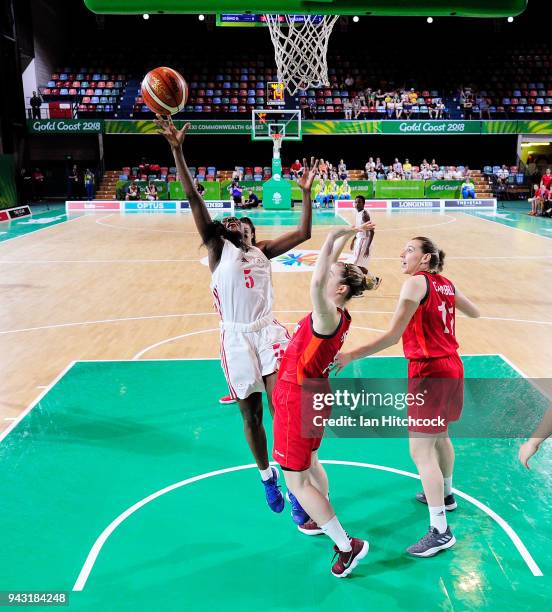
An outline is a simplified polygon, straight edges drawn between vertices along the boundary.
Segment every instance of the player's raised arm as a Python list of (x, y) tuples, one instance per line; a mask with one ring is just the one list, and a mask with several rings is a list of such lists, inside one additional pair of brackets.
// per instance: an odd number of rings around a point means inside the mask
[(260, 241), (257, 245), (266, 255), (270, 259), (282, 254), (311, 238), (312, 219), (312, 211), (311, 190), (312, 184), (318, 170), (318, 160), (312, 157), (309, 165), (305, 157), (303, 160), (303, 176), (297, 181), (302, 190), (302, 213), (300, 222), (298, 226), (294, 231), (288, 232), (273, 240)]
[[(313, 308), (312, 315), (313, 325), (316, 333), (324, 335), (333, 333), (339, 322), (340, 316), (334, 301), (328, 294), (328, 285), (331, 280), (337, 282), (336, 278), (338, 274), (334, 267), (348, 238), (359, 230), (355, 227), (344, 227), (331, 230), (326, 239), (317, 260), (311, 281), (310, 291)], [(344, 289), (348, 290), (344, 284)]]
[(181, 130), (178, 130), (170, 117), (164, 117), (157, 115), (156, 125), (169, 144), (174, 157), (175, 163), (187, 197), (189, 201), (194, 220), (199, 233), (203, 241), (209, 249), (213, 247), (210, 243), (212, 237), (208, 229), (212, 226), (212, 221), (204, 201), (200, 194), (196, 190), (183, 153), (182, 147), (187, 131), (190, 127), (190, 123), (186, 123)]
[(455, 305), (462, 313), (471, 318), (479, 318), (480, 314), (478, 307), (459, 291), (457, 287), (455, 287)]
[(398, 303), (391, 322), (389, 329), (377, 339), (359, 348), (347, 353), (340, 353), (337, 357), (335, 363), (335, 370), (338, 372), (343, 369), (346, 365), (352, 361), (377, 353), (398, 343), (421, 302), (426, 292), (426, 282), (424, 277), (420, 276), (413, 276), (406, 281), (402, 287)]

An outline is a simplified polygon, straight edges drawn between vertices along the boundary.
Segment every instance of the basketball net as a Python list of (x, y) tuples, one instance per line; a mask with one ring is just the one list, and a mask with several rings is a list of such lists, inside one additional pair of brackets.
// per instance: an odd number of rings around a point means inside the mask
[(273, 141), (273, 159), (280, 159), (280, 152), (282, 144), (282, 134), (276, 133), (272, 133), (271, 137)]
[(295, 15), (284, 15), (285, 19), (280, 22), (279, 15), (272, 15), (266, 14), (265, 18), (269, 28), (274, 49), (279, 81), (283, 82), (290, 95), (294, 95), (297, 91), (329, 85), (327, 65), (327, 50), (330, 35), (339, 15), (304, 15), (304, 21), (296, 21)]

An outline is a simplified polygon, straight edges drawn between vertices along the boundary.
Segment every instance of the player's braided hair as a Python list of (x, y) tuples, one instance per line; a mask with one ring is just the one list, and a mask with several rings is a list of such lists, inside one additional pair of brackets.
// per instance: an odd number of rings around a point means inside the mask
[(365, 268), (354, 264), (344, 263), (343, 266), (343, 271), (342, 284), (347, 285), (349, 289), (347, 293), (346, 300), (347, 302), (351, 297), (362, 295), (364, 291), (371, 290), (375, 285), (376, 281), (377, 280), (367, 275), (369, 271)]
[(416, 237), (412, 239), (421, 242), (421, 249), (424, 254), (429, 254), (431, 255), (428, 268), (430, 272), (439, 273), (444, 269), (445, 252), (437, 247), (437, 246), (430, 238), (424, 237)]

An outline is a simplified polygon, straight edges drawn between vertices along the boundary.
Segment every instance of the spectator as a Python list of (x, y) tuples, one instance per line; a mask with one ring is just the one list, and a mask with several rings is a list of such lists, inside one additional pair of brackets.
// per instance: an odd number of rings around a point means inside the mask
[(242, 190), (239, 186), (238, 180), (233, 180), (231, 184), (229, 185), (228, 190), (230, 194), (233, 199), (235, 206), (239, 207), (243, 204), (242, 195)]
[(125, 197), (125, 200), (135, 201), (140, 199), (140, 192), (137, 184), (135, 183), (131, 183), (129, 187), (128, 191)]
[(388, 95), (385, 101), (386, 113), (386, 115), (388, 119), (392, 119), (395, 115), (395, 100), (393, 96)]
[(86, 194), (87, 200), (92, 200), (94, 197), (94, 188), (95, 180), (94, 173), (88, 168), (87, 168), (84, 175), (84, 183)]
[(444, 118), (445, 110), (445, 105), (441, 97), (436, 100), (436, 107), (435, 105), (436, 113), (436, 117), (434, 117), (438, 119), (442, 119)]
[(478, 98), (479, 116), (480, 119), (483, 119), (483, 116), (486, 115), (487, 119), (491, 120), (490, 107), (490, 102), (491, 102), (489, 98), (483, 96), (483, 97)]
[(365, 171), (367, 178), (368, 176), (368, 174), (375, 169), (375, 163), (373, 159), (373, 157), (369, 157), (369, 159), (365, 165)]
[(243, 178), (243, 169), (237, 166), (235, 166), (235, 168), (232, 174), (232, 181), (241, 181)]
[(428, 180), (432, 178), (432, 172), (430, 169), (428, 164), (426, 164), (426, 165), (422, 167), (421, 165), (420, 170), (420, 178), (424, 180)]
[(324, 159), (322, 158), (319, 163), (318, 168), (321, 178), (326, 179), (327, 179), (328, 175), (328, 166)]
[(316, 203), (319, 207), (323, 207), (321, 206), (327, 207), (328, 201), (328, 190), (326, 186), (324, 178), (320, 178), (318, 183), (315, 188), (314, 194), (314, 198)]
[(474, 99), (470, 88), (465, 88), (467, 89), (462, 89), (460, 97), (461, 106), (463, 110), (464, 114), (464, 118), (468, 120), (473, 118), (472, 117)]
[(403, 168), (401, 163), (398, 158), (395, 158), (392, 168), (396, 175), (401, 176), (402, 176), (403, 172)]
[(353, 109), (354, 119), (358, 119), (361, 113), (362, 107), (359, 96), (355, 96), (353, 99), (352, 104)]
[(403, 103), (402, 96), (396, 94), (395, 99), (395, 111), (396, 119), (401, 119), (403, 111)]
[(340, 159), (340, 163), (338, 165), (338, 176), (340, 180), (344, 180), (348, 178), (348, 173), (346, 165), (343, 159)]
[(345, 100), (344, 98), (343, 104), (344, 114), (345, 120), (352, 120), (353, 106), (351, 102), (347, 97)]
[(68, 173), (67, 178), (67, 199), (70, 200), (75, 197), (76, 198), (80, 198), (79, 187), (80, 184), (79, 179), (79, 175), (78, 168), (76, 164), (74, 164), (71, 169)]
[(349, 74), (348, 74), (345, 79), (344, 83), (346, 87), (351, 88), (354, 84), (355, 82), (353, 77)]
[(150, 201), (155, 201), (159, 199), (157, 189), (153, 181), (150, 181), (146, 189), (146, 199)]
[(291, 164), (290, 169), (290, 177), (293, 178), (297, 178), (302, 176), (303, 171), (303, 167), (299, 159), (297, 159)]
[(505, 185), (509, 176), (509, 171), (506, 165), (504, 165), (497, 171), (496, 175), (498, 179), (499, 184)]
[(461, 190), (462, 198), (465, 199), (471, 198), (475, 198), (475, 186), (471, 178), (467, 177), (464, 181), (461, 186)]
[(426, 160), (425, 157), (420, 165), (420, 170), (429, 169), (429, 163), (427, 162), (427, 158)]
[(539, 210), (542, 206), (542, 199), (544, 190), (545, 189), (534, 183), (533, 188), (533, 195), (527, 200), (531, 205), (531, 210), (528, 214), (531, 216), (536, 216), (539, 214)]
[(443, 179), (444, 175), (444, 171), (437, 167), (437, 169), (432, 170), (432, 178), (436, 180), (440, 180)]
[(348, 183), (347, 179), (345, 179), (339, 189), (339, 199), (350, 200), (351, 198), (351, 189), (349, 184)]
[(453, 178), (456, 180), (460, 180), (464, 178), (464, 175), (462, 171), (458, 168), (456, 168), (453, 173)]
[(40, 95), (38, 95), (36, 91), (33, 91), (33, 95), (30, 99), (30, 104), (32, 112), (32, 119), (41, 119), (41, 107), (43, 100)]
[(248, 199), (246, 203), (246, 208), (257, 208), (259, 205), (259, 199), (258, 197), (252, 188), (249, 191)]
[(377, 175), (375, 171), (376, 170), (371, 170), (367, 172), (367, 180), (372, 181), (374, 184), (377, 180)]
[(197, 177), (195, 177), (193, 181), (194, 186), (196, 190), (200, 196), (203, 196), (205, 189), (204, 185), (200, 183)]
[(439, 166), (437, 163), (435, 158), (433, 158), (429, 167), (431, 171), (439, 170)]
[(547, 168), (544, 175), (542, 177), (540, 182), (541, 186), (545, 186), (545, 189), (550, 190), (550, 188), (552, 181), (552, 173), (550, 168)]
[(419, 95), (415, 88), (411, 88), (409, 93), (408, 94), (410, 101), (413, 105), (417, 103)]
[(404, 163), (402, 167), (402, 169), (406, 179), (410, 179), (412, 176), (412, 166), (410, 163), (408, 158), (406, 158)]
[(376, 158), (375, 167), (375, 171), (378, 176), (379, 179), (381, 175), (385, 175), (385, 168), (381, 161), (382, 160), (378, 157)]
[(335, 199), (338, 197), (339, 189), (335, 180), (331, 180), (329, 186), (327, 190), (328, 194), (328, 204), (330, 204), (333, 206)]
[(44, 175), (39, 168), (35, 168), (35, 169), (32, 175), (32, 180), (34, 199), (40, 201), (43, 199), (44, 183), (45, 178)]
[(412, 108), (413, 104), (408, 94), (409, 93), (404, 92), (402, 96), (402, 105), (404, 117), (406, 119), (410, 119), (412, 112)]
[(428, 110), (428, 115), (430, 119), (437, 119), (437, 106), (436, 99), (431, 99), (429, 103), (427, 104)]

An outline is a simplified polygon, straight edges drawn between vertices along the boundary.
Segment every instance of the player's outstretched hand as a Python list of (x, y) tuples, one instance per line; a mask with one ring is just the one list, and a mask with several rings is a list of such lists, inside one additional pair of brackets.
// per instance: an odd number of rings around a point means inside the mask
[(303, 158), (303, 173), (301, 177), (297, 180), (299, 187), (304, 191), (310, 191), (314, 179), (318, 171), (319, 160), (312, 156), (309, 164), (306, 158)]
[(539, 447), (533, 440), (529, 440), (521, 445), (520, 449), (518, 454), (520, 462), (528, 469), (530, 469), (528, 463), (529, 459), (536, 453)]
[(169, 116), (164, 117), (164, 116), (157, 114), (157, 118), (154, 122), (159, 129), (159, 133), (163, 135), (169, 143), (172, 148), (177, 148), (182, 146), (187, 132), (191, 125), (189, 122), (185, 124), (181, 130), (177, 130), (171, 117)]
[(332, 370), (336, 375), (347, 366), (353, 359), (351, 353), (338, 353), (333, 363)]

